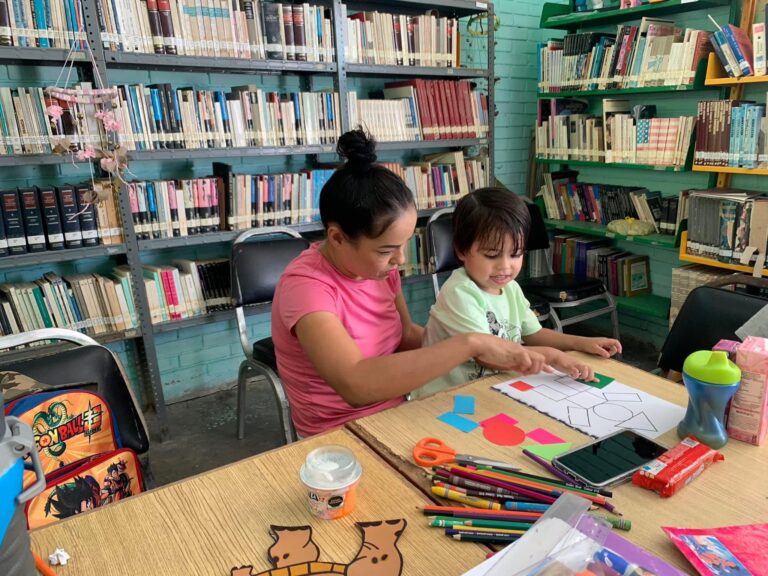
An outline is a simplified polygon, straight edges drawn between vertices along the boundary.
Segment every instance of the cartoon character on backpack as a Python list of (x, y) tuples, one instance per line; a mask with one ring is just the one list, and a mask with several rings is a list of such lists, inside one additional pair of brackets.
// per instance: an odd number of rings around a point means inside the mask
[(62, 519), (101, 506), (101, 489), (98, 482), (90, 475), (85, 476), (75, 476), (72, 481), (58, 485), (52, 490), (46, 502), (44, 510), (46, 518), (53, 511), (52, 516), (58, 519)]

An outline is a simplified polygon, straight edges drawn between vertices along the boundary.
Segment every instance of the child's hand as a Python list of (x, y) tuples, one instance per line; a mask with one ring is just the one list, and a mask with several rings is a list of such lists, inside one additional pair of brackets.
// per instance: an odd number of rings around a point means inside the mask
[(579, 379), (588, 382), (597, 380), (594, 375), (593, 369), (582, 361), (565, 353), (559, 352), (555, 357), (550, 359), (550, 364), (558, 370), (574, 379)]
[(622, 353), (622, 347), (620, 342), (616, 339), (601, 337), (594, 337), (590, 338), (584, 337), (581, 340), (578, 350), (585, 353), (608, 358), (618, 353)]
[(485, 367), (497, 370), (515, 371), (525, 375), (551, 371), (543, 354), (528, 349), (522, 345), (493, 336), (488, 336), (484, 343), (483, 352), (474, 358), (478, 363)]

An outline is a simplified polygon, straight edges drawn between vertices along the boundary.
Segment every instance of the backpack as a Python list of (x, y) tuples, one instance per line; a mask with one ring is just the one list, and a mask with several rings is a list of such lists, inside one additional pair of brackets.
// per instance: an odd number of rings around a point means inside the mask
[[(19, 398), (9, 403), (5, 409), (5, 414), (15, 416), (31, 427), (46, 478), (60, 468), (88, 457), (112, 451), (122, 447), (119, 433), (109, 404), (96, 392), (80, 389), (70, 389), (33, 394)], [(25, 471), (24, 486), (31, 484), (34, 479), (32, 471)]]
[(89, 456), (60, 468), (46, 476), (47, 484), (44, 491), (26, 503), (25, 510), (29, 529), (39, 528), (79, 513), (106, 505), (144, 491), (144, 487), (140, 464), (136, 453), (127, 447), (107, 453)]

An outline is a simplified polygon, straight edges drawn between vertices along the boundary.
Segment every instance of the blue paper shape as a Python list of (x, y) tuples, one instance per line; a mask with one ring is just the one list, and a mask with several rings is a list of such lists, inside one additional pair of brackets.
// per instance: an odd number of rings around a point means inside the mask
[(437, 417), (437, 419), (458, 429), (466, 433), (471, 431), (480, 426), (479, 424), (452, 412), (447, 412)]
[(453, 412), (459, 414), (470, 414), (470, 415), (475, 413), (475, 399), (473, 396), (461, 395), (454, 395), (454, 408)]

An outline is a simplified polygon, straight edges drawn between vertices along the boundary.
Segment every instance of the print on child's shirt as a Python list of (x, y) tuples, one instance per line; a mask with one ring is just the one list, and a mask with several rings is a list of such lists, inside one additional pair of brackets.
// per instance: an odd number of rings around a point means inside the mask
[[(490, 334), (510, 341), (517, 342), (521, 341), (521, 332), (519, 326), (511, 326), (508, 320), (499, 320), (494, 311), (488, 310), (486, 314)], [(494, 372), (486, 369), (473, 361), (474, 369), (470, 375), (470, 379), (476, 379)]]

